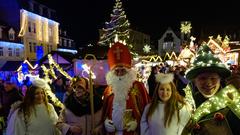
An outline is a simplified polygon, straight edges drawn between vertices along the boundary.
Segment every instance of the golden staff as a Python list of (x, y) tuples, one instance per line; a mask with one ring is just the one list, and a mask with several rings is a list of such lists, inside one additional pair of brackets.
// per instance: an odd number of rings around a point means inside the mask
[(90, 98), (91, 112), (91, 128), (93, 131), (94, 127), (94, 105), (93, 90), (92, 75), (92, 70), (95, 65), (97, 60), (96, 59), (95, 55), (91, 54), (86, 54), (86, 56), (84, 58), (84, 63), (88, 63), (86, 62), (87, 58), (88, 57), (92, 57), (93, 59), (93, 63), (91, 67), (90, 65), (89, 74), (89, 79), (90, 93)]

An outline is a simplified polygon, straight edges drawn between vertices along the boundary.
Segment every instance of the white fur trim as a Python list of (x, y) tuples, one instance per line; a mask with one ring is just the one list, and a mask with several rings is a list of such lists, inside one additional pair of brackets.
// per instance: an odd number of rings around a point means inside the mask
[(41, 78), (36, 78), (32, 80), (32, 85), (43, 89), (49, 89), (50, 88), (45, 80)]
[(172, 73), (162, 74), (164, 73), (159, 73), (155, 75), (156, 79), (156, 82), (163, 84), (164, 84), (168, 83), (173, 82), (174, 76)]

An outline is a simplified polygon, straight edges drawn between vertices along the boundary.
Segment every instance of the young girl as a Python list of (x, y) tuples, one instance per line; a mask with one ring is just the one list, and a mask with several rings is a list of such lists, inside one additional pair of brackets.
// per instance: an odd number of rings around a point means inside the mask
[(160, 73), (156, 75), (156, 80), (158, 83), (155, 89), (154, 96), (153, 94), (153, 99), (150, 104), (149, 104), (145, 107), (144, 112), (141, 119), (141, 135), (180, 135), (184, 127), (190, 118), (191, 114), (191, 107), (184, 101), (182, 96), (177, 92), (175, 84), (173, 83), (174, 75), (170, 73), (168, 74), (164, 74)]
[(58, 117), (56, 113), (52, 104), (48, 103), (47, 97), (44, 90), (46, 85), (45, 81), (41, 79), (35, 79), (32, 83), (32, 84), (26, 92), (23, 102), (19, 104), (16, 108), (12, 108), (13, 113), (9, 113), (9, 119), (7, 129), (7, 135), (53, 135), (57, 134), (55, 125), (57, 121)]

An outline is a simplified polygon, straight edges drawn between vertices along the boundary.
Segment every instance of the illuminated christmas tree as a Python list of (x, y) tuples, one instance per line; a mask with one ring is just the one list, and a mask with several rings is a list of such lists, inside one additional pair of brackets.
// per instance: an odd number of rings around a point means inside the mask
[(125, 41), (130, 49), (133, 47), (128, 43), (129, 37), (129, 29), (130, 23), (129, 23), (125, 14), (125, 12), (122, 7), (122, 3), (120, 0), (116, 0), (116, 1), (115, 5), (113, 9), (113, 13), (111, 14), (111, 18), (109, 22), (105, 22), (105, 26), (100, 33), (100, 36), (99, 45), (103, 45), (108, 46), (112, 44), (110, 43), (114, 43), (114, 39), (117, 34), (118, 36), (118, 40)]

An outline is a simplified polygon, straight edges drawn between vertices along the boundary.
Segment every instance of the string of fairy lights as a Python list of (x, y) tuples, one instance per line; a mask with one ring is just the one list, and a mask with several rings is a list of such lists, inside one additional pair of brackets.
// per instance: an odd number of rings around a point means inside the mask
[(229, 107), (234, 114), (240, 119), (240, 94), (239, 90), (234, 87), (235, 86), (229, 85), (222, 89), (216, 94), (208, 100), (199, 106), (195, 111), (192, 117), (194, 121), (198, 121), (204, 116), (213, 112), (215, 112), (223, 108), (228, 107)]

